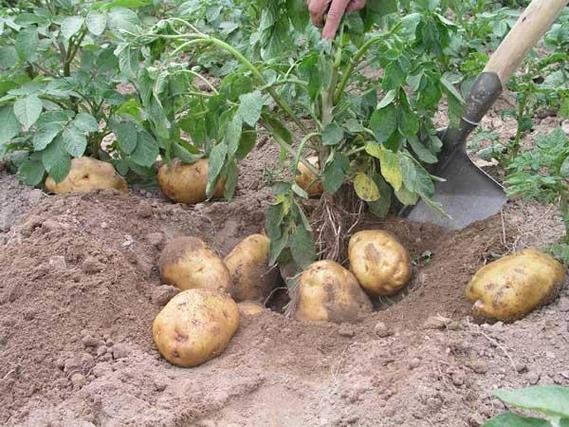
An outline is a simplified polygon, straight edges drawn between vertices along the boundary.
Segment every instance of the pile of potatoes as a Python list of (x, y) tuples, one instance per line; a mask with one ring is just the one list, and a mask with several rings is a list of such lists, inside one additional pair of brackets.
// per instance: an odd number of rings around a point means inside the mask
[[(263, 303), (274, 289), (280, 278), (278, 269), (268, 267), (269, 240), (264, 234), (254, 234), (241, 241), (223, 260), (201, 240), (195, 237), (180, 237), (169, 242), (163, 250), (158, 264), (163, 282), (176, 287), (182, 291), (167, 304), (155, 319), (153, 326), (154, 340), (161, 354), (171, 363), (185, 367), (196, 366), (220, 354), (227, 345), (238, 328), (240, 316), (257, 316), (265, 311)], [(402, 289), (411, 277), (411, 263), (407, 250), (390, 234), (383, 231), (362, 231), (351, 237), (349, 251), (352, 272), (334, 262), (325, 260), (313, 263), (300, 276), (295, 314), (298, 320), (312, 321), (351, 322), (372, 311), (370, 296), (391, 295)]]

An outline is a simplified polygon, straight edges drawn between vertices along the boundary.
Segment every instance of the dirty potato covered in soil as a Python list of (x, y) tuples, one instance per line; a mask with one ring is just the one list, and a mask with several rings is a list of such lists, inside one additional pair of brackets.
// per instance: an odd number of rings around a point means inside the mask
[(220, 258), (201, 240), (195, 237), (180, 237), (169, 242), (161, 253), (159, 265), (162, 280), (167, 284), (177, 287), (182, 290), (198, 288), (219, 290), (229, 292), (232, 283), (229, 271)]
[(557, 294), (565, 280), (566, 272), (562, 265), (552, 257), (535, 249), (527, 249), (516, 254), (504, 257), (487, 265), (479, 270), (471, 280), (466, 289), (466, 295), (469, 301), (474, 303), (473, 312), (475, 316), (506, 321), (512, 321), (523, 317), (538, 307), (550, 302)]
[(411, 278), (412, 272), (410, 256), (406, 248), (400, 244), (393, 234), (382, 230), (364, 230), (353, 235), (349, 242), (348, 253), (350, 264), (350, 268), (363, 288), (372, 296), (387, 296), (395, 294), (405, 286)]
[(325, 260), (313, 263), (302, 273), (298, 287), (298, 305), (296, 311), (296, 319), (309, 321), (352, 322), (359, 320), (363, 315), (372, 311), (371, 301), (359, 285), (353, 274), (339, 264), (332, 261)]
[(221, 354), (238, 328), (239, 324), (239, 311), (237, 305), (227, 294), (207, 289), (191, 289), (176, 295), (163, 309), (157, 316), (153, 323), (153, 335), (156, 345), (163, 357), (171, 363), (184, 367), (192, 367), (203, 363)]
[[(187, 164), (182, 162), (178, 159), (174, 159), (168, 164), (164, 164), (160, 167), (157, 177), (161, 189), (167, 197), (174, 201), (182, 203), (193, 204), (202, 202), (206, 200), (206, 190), (208, 179), (208, 159), (201, 159), (192, 164)], [(225, 182), (220, 177), (216, 185), (213, 196), (215, 198), (219, 198), (223, 196)]]
[(264, 234), (256, 234), (247, 237), (243, 240), (224, 258), (224, 262), (230, 272), (233, 283), (231, 290), (231, 295), (236, 301), (257, 300), (261, 300), (267, 297), (275, 286), (279, 278), (279, 272), (277, 268), (272, 268), (268, 265), (270, 240)]
[(73, 158), (71, 164), (71, 168), (66, 178), (62, 181), (58, 183), (50, 176), (46, 179), (45, 186), (47, 191), (58, 194), (78, 192), (83, 193), (98, 189), (115, 189), (125, 192), (127, 191), (127, 184), (124, 178), (119, 175), (110, 163), (105, 162), (88, 157)]

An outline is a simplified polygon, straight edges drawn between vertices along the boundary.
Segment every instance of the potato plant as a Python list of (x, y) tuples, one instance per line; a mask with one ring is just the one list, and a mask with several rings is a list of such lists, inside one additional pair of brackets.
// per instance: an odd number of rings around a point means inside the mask
[[(419, 197), (429, 202), (434, 192), (433, 179), (425, 166), (436, 162), (441, 145), (431, 120), (445, 94), (455, 118), (459, 116), (462, 98), (443, 72), (450, 67), (444, 53), (456, 28), (442, 13), (438, 2), (412, 2), (403, 18), (398, 13), (397, 3), (371, 2), (366, 13), (348, 15), (337, 39), (334, 43), (322, 41), (317, 31), (308, 24), (306, 7), (302, 0), (270, 1), (260, 0), (248, 9), (249, 17), (241, 23), (250, 30), (253, 43), (245, 49), (222, 31), (205, 33), (203, 22), (181, 17), (164, 19), (145, 31), (124, 31), (117, 51), (120, 65), (128, 75), (128, 65), (143, 60), (145, 65), (129, 76), (139, 93), (147, 89), (150, 102), (166, 105), (164, 90), (177, 75), (187, 76), (190, 83), (184, 94), (185, 103), (174, 106), (169, 120), (190, 136), (180, 143), (174, 137), (164, 141), (164, 156), (167, 161), (175, 156), (190, 163), (200, 156), (209, 157), (208, 196), (212, 195), (218, 179), (226, 180), (225, 195), (231, 197), (236, 186), (238, 162), (254, 147), (258, 129), (264, 129), (280, 147), (283, 157), (288, 157), (292, 174), (301, 163), (322, 182), (326, 197), (333, 196), (347, 182), (376, 215), (385, 216), (394, 202), (407, 205), (416, 203)], [(292, 180), (279, 180), (274, 187), (275, 199), (267, 214), (267, 231), (271, 240), (270, 261), (292, 259), (299, 268), (309, 265), (316, 257), (310, 226), (302, 204), (309, 194)], [(217, 86), (202, 70), (207, 68), (215, 57), (236, 62)], [(152, 120), (148, 124), (155, 135), (161, 134), (160, 122)], [(319, 169), (305, 159), (311, 154), (318, 157)], [(370, 77), (374, 70), (383, 70), (381, 77)]]

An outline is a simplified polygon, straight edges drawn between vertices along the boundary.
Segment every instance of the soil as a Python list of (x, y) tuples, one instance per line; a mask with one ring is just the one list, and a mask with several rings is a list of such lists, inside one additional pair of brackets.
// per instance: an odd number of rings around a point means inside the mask
[(174, 367), (160, 357), (151, 339), (151, 321), (176, 290), (159, 282), (158, 260), (165, 243), (179, 236), (198, 236), (222, 256), (226, 254), (245, 236), (262, 231), (270, 192), (263, 179), (278, 161), (278, 150), (269, 142), (260, 146), (244, 162), (235, 201), (200, 204), (192, 207), (170, 203), (153, 188), (133, 188), (126, 194), (107, 190), (80, 195), (50, 196), (18, 184), (15, 177), (0, 171), (0, 424), (36, 426), (94, 425), (179, 426), (351, 426), (478, 426), (505, 407), (490, 395), (495, 388), (547, 384), (569, 385), (569, 294), (566, 287), (553, 303), (512, 324), (473, 322), (463, 289), (474, 272), (484, 264), (516, 249), (553, 242), (562, 231), (552, 208), (518, 202), (510, 203), (501, 214), (456, 233), (395, 219), (384, 221), (365, 220), (359, 228), (381, 228), (394, 233), (410, 252), (414, 262), (414, 280), (402, 296), (375, 301), (378, 310), (356, 324), (306, 323), (269, 310), (258, 316), (242, 318), (239, 330), (222, 356), (190, 370)]

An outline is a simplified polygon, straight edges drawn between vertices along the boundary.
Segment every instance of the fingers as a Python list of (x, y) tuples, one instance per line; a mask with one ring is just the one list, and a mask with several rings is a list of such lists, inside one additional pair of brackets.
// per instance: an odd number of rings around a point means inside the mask
[(351, 12), (360, 10), (364, 8), (366, 4), (366, 0), (352, 0), (349, 4), (346, 11)]
[(320, 27), (322, 25), (323, 19), (328, 7), (330, 0), (307, 0), (308, 7), (311, 17), (312, 23), (316, 26)]
[(323, 31), (323, 37), (330, 40), (334, 38), (340, 24), (342, 18), (350, 1), (351, 0), (333, 0), (329, 11), (327, 17), (325, 25)]

